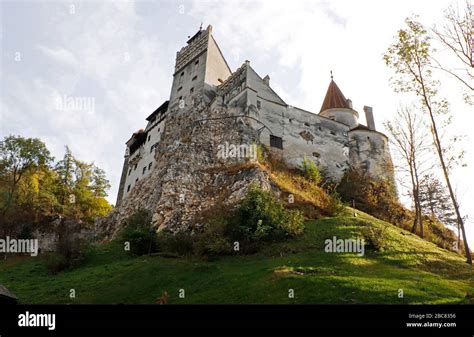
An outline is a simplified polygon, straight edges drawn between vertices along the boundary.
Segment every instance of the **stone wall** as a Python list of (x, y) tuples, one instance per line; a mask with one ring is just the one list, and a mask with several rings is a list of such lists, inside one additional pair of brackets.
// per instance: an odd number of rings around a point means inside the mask
[(264, 188), (270, 188), (270, 180), (265, 173), (252, 163), (253, 158), (219, 158), (219, 145), (227, 143), (234, 144), (254, 144), (259, 136), (244, 118), (236, 117), (245, 114), (245, 101), (230, 108), (224, 105), (221, 97), (213, 97), (210, 92), (203, 89), (195, 98), (193, 107), (177, 108), (170, 109), (162, 140), (157, 147), (155, 158), (156, 166), (148, 176), (138, 182), (127, 198), (107, 217), (99, 220), (97, 224), (107, 239), (115, 237), (120, 230), (122, 221), (136, 210), (143, 207), (153, 213), (153, 224), (157, 230), (167, 229), (172, 231), (197, 229), (203, 225), (196, 220), (203, 211), (210, 210), (220, 203), (234, 205), (244, 197), (250, 185), (254, 183)]

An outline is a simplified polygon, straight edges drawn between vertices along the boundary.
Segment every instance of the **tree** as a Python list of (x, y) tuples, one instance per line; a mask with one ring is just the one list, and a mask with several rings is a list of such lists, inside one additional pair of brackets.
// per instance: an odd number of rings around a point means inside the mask
[[(458, 62), (459, 67), (455, 68), (443, 65), (433, 57), (434, 67), (443, 71), (449, 74), (458, 80), (463, 86), (469, 90), (471, 95), (474, 91), (474, 73), (473, 69), (474, 65), (473, 40), (474, 39), (472, 25), (474, 21), (474, 17), (470, 3), (466, 1), (464, 9), (460, 11), (458, 7), (451, 5), (446, 9), (444, 17), (444, 23), (441, 28), (434, 26), (432, 30), (434, 36), (446, 50), (450, 51)], [(469, 99), (469, 93), (465, 97), (467, 103), (474, 104)]]
[(437, 219), (444, 224), (450, 226), (457, 226), (456, 215), (454, 210), (450, 202), (450, 197), (440, 180), (431, 174), (427, 174), (421, 179), (420, 190), (420, 199), (423, 213)]
[(73, 188), (74, 182), (74, 163), (75, 159), (71, 151), (67, 145), (65, 148), (65, 154), (62, 160), (61, 160), (56, 164), (55, 169), (56, 173), (57, 173), (61, 183), (60, 187), (61, 187), (59, 192), (60, 196), (61, 203), (64, 204), (66, 200), (71, 193)]
[(433, 79), (432, 75), (431, 52), (430, 39), (425, 28), (419, 23), (412, 18), (405, 19), (406, 29), (400, 29), (395, 41), (388, 49), (384, 56), (384, 60), (387, 65), (395, 71), (395, 77), (392, 78), (392, 84), (396, 92), (413, 92), (419, 99), (422, 107), (429, 117), (432, 136), (434, 145), (456, 215), (458, 224), (462, 231), (467, 260), (468, 264), (472, 264), (472, 258), (468, 244), (463, 221), (451, 182), (449, 170), (446, 161), (446, 155), (441, 142), (440, 132), (436, 116), (449, 114), (447, 101), (438, 97), (438, 92), (439, 82)]
[(18, 136), (7, 136), (0, 143), (0, 220), (2, 232), (7, 233), (19, 232), (26, 228), (38, 227), (48, 223), (59, 216), (65, 218), (72, 218), (90, 224), (96, 218), (107, 214), (112, 208), (105, 198), (110, 185), (103, 170), (90, 163), (86, 163), (76, 159), (68, 147), (62, 160), (54, 164), (49, 152), (44, 143), (37, 139), (25, 138)]
[(48, 150), (43, 142), (36, 138), (24, 138), (20, 136), (15, 136), (11, 135), (6, 137), (3, 141), (0, 141), (0, 175), (4, 181), (7, 187), (6, 199), (2, 206), (2, 215), (4, 216), (13, 203), (18, 186), (22, 179), (28, 171), (40, 167), (47, 167), (53, 159)]
[(411, 195), (415, 209), (415, 215), (411, 232), (416, 233), (418, 224), (420, 228), (420, 236), (424, 238), (424, 231), (422, 211), (420, 201), (420, 187), (421, 163), (428, 149), (425, 134), (426, 126), (418, 114), (416, 114), (412, 108), (405, 107), (401, 107), (392, 121), (385, 122), (384, 125), (391, 136), (390, 142), (394, 144), (402, 158), (408, 164), (402, 166), (402, 172), (406, 172), (410, 175), (411, 189)]

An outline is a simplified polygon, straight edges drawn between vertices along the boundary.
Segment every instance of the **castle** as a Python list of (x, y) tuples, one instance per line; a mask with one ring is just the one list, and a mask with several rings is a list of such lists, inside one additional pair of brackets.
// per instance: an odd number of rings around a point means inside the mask
[(305, 158), (312, 160), (337, 182), (350, 167), (375, 177), (392, 177), (393, 173), (387, 137), (382, 133), (376, 132), (372, 108), (367, 106), (363, 107), (368, 125), (358, 124), (359, 114), (353, 107), (351, 100), (347, 99), (332, 78), (320, 110), (318, 114), (289, 105), (281, 99), (271, 87), (269, 76), (260, 77), (250, 65), (250, 61), (245, 61), (236, 71), (232, 72), (212, 34), (212, 27), (208, 26), (206, 30), (201, 29), (187, 41), (187, 45), (177, 52), (170, 98), (159, 106), (155, 111), (146, 118), (147, 122), (146, 128), (135, 132), (127, 142), (120, 184), (117, 199), (117, 205), (127, 198), (137, 183), (148, 176), (154, 169), (156, 162), (156, 152), (164, 134), (167, 118), (171, 114), (193, 106), (198, 95), (208, 104), (217, 100), (225, 107), (241, 107), (242, 115), (236, 117), (245, 119), (248, 124), (257, 131), (259, 141), (281, 156), (288, 165), (294, 167), (299, 165)]

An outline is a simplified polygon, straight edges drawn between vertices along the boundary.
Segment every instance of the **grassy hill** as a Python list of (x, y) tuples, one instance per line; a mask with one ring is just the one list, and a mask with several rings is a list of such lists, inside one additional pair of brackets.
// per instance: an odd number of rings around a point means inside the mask
[[(313, 303), (322, 304), (391, 303), (395, 304), (418, 303), (436, 304), (461, 303), (472, 303), (474, 292), (474, 268), (465, 263), (462, 256), (440, 248), (402, 229), (358, 211), (358, 217), (353, 217), (350, 211), (343, 215), (307, 221), (305, 235), (287, 242), (270, 244), (257, 254), (245, 256), (228, 256), (208, 261), (196, 258), (152, 256), (132, 257), (123, 251), (122, 245), (115, 242), (93, 248), (88, 254), (86, 262), (80, 267), (53, 275), (49, 273), (42, 258), (24, 257), (11, 258), (0, 262), (0, 282), (17, 295), (22, 303), (153, 303), (167, 290), (170, 303)], [(344, 238), (365, 237), (369, 246), (361, 258), (354, 253), (325, 253), (324, 240), (333, 237)], [(76, 299), (69, 298), (70, 289), (76, 289)], [(185, 289), (185, 299), (178, 297), (179, 289)], [(288, 289), (294, 289), (295, 298), (288, 298)], [(404, 297), (399, 299), (399, 289), (403, 289)]]

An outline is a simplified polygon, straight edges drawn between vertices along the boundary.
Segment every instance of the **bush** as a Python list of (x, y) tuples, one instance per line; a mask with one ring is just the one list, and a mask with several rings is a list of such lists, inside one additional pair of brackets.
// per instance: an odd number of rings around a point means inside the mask
[(328, 210), (329, 214), (329, 215), (334, 216), (340, 215), (345, 209), (346, 208), (346, 204), (342, 202), (341, 198), (338, 193), (334, 191), (329, 196), (329, 202), (327, 210)]
[(154, 231), (151, 227), (151, 214), (148, 210), (140, 209), (123, 221), (123, 228), (119, 236), (119, 239), (124, 242), (128, 242), (130, 246), (130, 252), (135, 255), (142, 255), (150, 253), (156, 250), (156, 243), (154, 237)]
[(87, 244), (85, 240), (79, 237), (76, 233), (76, 229), (64, 224), (60, 231), (58, 241), (56, 245), (56, 251), (46, 255), (46, 265), (49, 271), (53, 273), (57, 273), (64, 270), (78, 267), (85, 261), (86, 257)]
[(265, 161), (265, 152), (263, 146), (261, 144), (257, 144), (256, 146), (256, 150), (257, 160), (259, 163), (264, 163)]
[(302, 212), (293, 210), (286, 210), (280, 202), (269, 192), (265, 192), (253, 185), (237, 209), (229, 213), (228, 207), (216, 208), (220, 210), (200, 220), (206, 221), (201, 231), (194, 232), (182, 231), (175, 233), (168, 231), (163, 231), (157, 234), (156, 241), (157, 250), (162, 253), (178, 254), (182, 256), (192, 254), (200, 256), (211, 257), (221, 255), (228, 255), (234, 253), (234, 242), (239, 241), (239, 253), (253, 253), (259, 250), (263, 242), (274, 241), (301, 234), (304, 230)]
[(211, 222), (206, 225), (202, 231), (193, 233), (185, 231), (181, 231), (174, 233), (167, 231), (163, 231), (157, 234), (156, 243), (158, 252), (177, 254), (181, 256), (194, 254), (194, 255), (210, 257), (211, 256), (232, 254), (232, 245), (229, 238), (226, 235), (225, 231), (227, 227), (227, 223), (224, 221), (211, 220)]
[(45, 263), (47, 268), (51, 273), (55, 274), (60, 272), (67, 268), (67, 263), (66, 258), (62, 255), (56, 252), (52, 252), (45, 255)]
[(321, 180), (321, 175), (320, 171), (316, 165), (313, 161), (309, 160), (305, 157), (299, 168), (302, 172), (305, 177), (313, 182), (317, 184), (320, 184)]
[(337, 189), (343, 200), (351, 203), (354, 199), (356, 208), (368, 213), (378, 218), (391, 223), (408, 230), (411, 228), (411, 220), (409, 212), (399, 202), (394, 182), (387, 179), (377, 179), (354, 170), (350, 170), (345, 173)]
[(367, 248), (377, 251), (383, 251), (387, 248), (386, 245), (387, 245), (386, 238), (385, 229), (376, 227), (366, 222), (363, 231), (364, 238)]
[(172, 253), (180, 255), (189, 255), (193, 253), (193, 245), (195, 239), (191, 233), (184, 231), (180, 231), (175, 233), (165, 230), (158, 233), (155, 240), (156, 244), (156, 249), (160, 252)]
[(208, 256), (227, 255), (233, 253), (233, 247), (230, 239), (228, 235), (228, 228), (229, 224), (224, 217), (218, 217), (209, 221), (202, 232), (196, 235), (197, 237), (193, 245), (193, 250), (195, 254), (202, 256)]
[(280, 240), (287, 237), (301, 234), (304, 231), (303, 216), (301, 212), (297, 210), (286, 210), (282, 204), (269, 192), (263, 191), (259, 188), (252, 186), (232, 218), (232, 223), (229, 234), (231, 238), (241, 242), (258, 242), (274, 240)]

